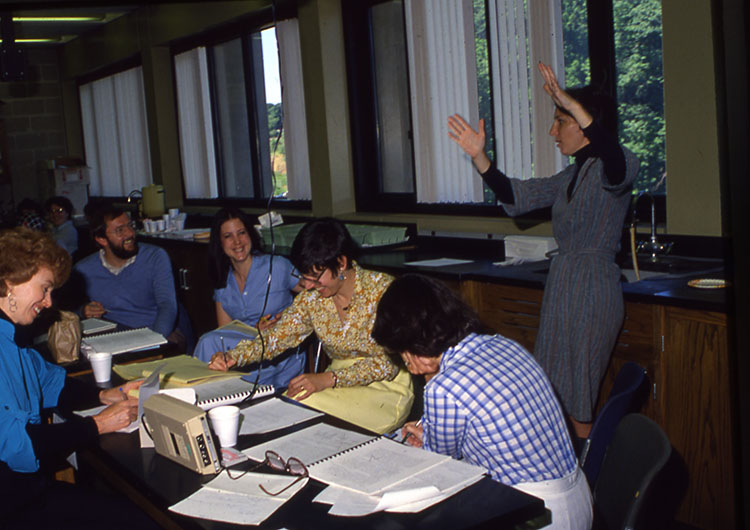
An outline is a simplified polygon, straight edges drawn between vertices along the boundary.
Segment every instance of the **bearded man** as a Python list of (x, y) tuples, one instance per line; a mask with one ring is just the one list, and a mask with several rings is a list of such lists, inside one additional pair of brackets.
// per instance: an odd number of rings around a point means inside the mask
[(130, 328), (148, 327), (179, 344), (181, 339), (172, 335), (175, 330), (178, 313), (178, 307), (171, 265), (168, 255), (162, 248), (147, 244), (138, 244), (135, 224), (126, 212), (114, 207), (105, 207), (94, 214), (91, 219), (92, 234), (100, 250), (77, 263), (74, 268), (85, 280), (88, 302), (83, 306), (82, 313), (85, 318), (102, 317)]

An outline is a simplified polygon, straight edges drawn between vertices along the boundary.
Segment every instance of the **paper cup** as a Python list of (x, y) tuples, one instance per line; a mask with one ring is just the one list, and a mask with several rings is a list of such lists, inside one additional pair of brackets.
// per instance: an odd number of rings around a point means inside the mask
[(98, 383), (102, 383), (110, 381), (111, 376), (112, 354), (104, 352), (98, 352), (89, 354), (88, 358), (91, 364), (95, 380)]
[(218, 437), (221, 447), (231, 447), (236, 444), (239, 424), (239, 414), (240, 412), (238, 406), (220, 406), (209, 410), (208, 414), (214, 431)]
[(156, 221), (156, 229), (158, 232), (162, 232), (166, 230), (166, 222), (162, 219)]
[(177, 218), (177, 217), (179, 214), (180, 213), (178, 208), (170, 208), (168, 211), (168, 215), (170, 220), (173, 219)]

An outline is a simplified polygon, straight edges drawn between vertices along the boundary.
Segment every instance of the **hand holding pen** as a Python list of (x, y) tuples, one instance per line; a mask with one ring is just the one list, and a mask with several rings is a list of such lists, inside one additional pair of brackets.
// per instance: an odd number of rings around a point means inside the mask
[(236, 364), (236, 361), (230, 357), (226, 356), (226, 349), (224, 343), (223, 336), (221, 338), (222, 351), (215, 353), (212, 357), (209, 363), (208, 367), (213, 370), (222, 371), (227, 371)]
[(408, 444), (415, 447), (422, 447), (423, 445), (422, 434), (423, 436), (422, 419), (418, 421), (405, 424), (402, 430), (404, 436), (401, 442), (403, 444)]

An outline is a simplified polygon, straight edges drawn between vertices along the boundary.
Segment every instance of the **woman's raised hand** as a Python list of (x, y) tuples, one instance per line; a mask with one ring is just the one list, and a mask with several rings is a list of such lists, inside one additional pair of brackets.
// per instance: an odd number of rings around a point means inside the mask
[(560, 87), (554, 72), (550, 66), (545, 64), (540, 61), (538, 64), (538, 68), (544, 80), (544, 90), (551, 98), (556, 106), (560, 107), (568, 112), (574, 117), (581, 128), (586, 128), (594, 120), (591, 116), (580, 104), (577, 100), (572, 97), (564, 90)]
[(475, 131), (458, 113), (448, 117), (449, 137), (463, 149), (466, 154), (470, 156), (477, 169), (482, 173), (488, 169), (490, 165), (489, 159), (484, 151), (486, 136), (485, 138), (484, 120), (480, 118), (478, 126), (478, 131)]

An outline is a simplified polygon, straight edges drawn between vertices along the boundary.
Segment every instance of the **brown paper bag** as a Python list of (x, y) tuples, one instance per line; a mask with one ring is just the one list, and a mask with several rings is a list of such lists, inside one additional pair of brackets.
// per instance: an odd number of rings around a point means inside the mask
[(80, 321), (78, 316), (74, 313), (67, 311), (60, 311), (60, 316), (59, 320), (53, 323), (48, 332), (48, 346), (53, 358), (58, 364), (75, 361), (79, 358), (79, 350), (82, 334)]

